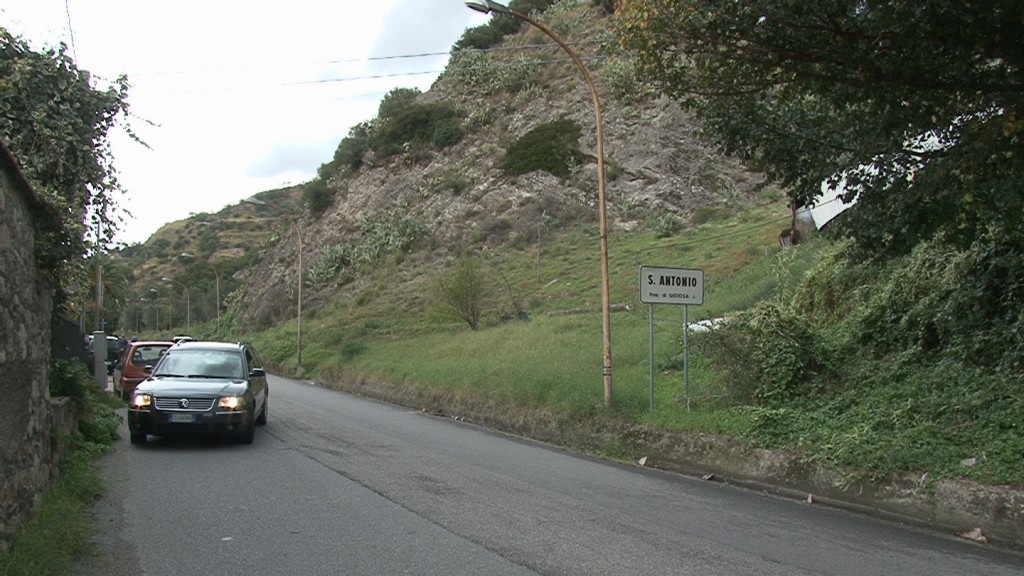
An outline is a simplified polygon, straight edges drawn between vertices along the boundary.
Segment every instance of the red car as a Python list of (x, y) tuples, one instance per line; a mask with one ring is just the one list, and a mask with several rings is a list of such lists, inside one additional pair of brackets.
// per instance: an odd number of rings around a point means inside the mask
[(147, 378), (152, 369), (163, 355), (175, 343), (168, 341), (140, 341), (130, 343), (128, 347), (121, 353), (114, 366), (113, 377), (113, 389), (122, 399), (127, 400), (131, 395), (138, 383)]

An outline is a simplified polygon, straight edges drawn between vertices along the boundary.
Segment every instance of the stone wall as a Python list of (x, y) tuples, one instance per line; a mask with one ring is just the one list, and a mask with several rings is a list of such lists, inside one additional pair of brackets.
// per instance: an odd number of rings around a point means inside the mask
[[(51, 434), (53, 418), (48, 388), (49, 379), (52, 296), (51, 288), (40, 274), (35, 255), (36, 233), (33, 222), (48, 209), (37, 197), (6, 146), (0, 140), (0, 304), (0, 408), (0, 553), (6, 550), (14, 533), (56, 477), (61, 448), (58, 434)], [(59, 405), (55, 411), (64, 415), (68, 410), (67, 405)]]

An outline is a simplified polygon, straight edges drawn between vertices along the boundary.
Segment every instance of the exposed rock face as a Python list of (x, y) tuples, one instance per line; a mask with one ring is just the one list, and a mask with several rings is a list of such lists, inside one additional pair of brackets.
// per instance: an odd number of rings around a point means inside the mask
[[(364, 219), (400, 208), (427, 228), (438, 258), (459, 250), (489, 248), (521, 236), (532, 237), (542, 217), (548, 225), (580, 221), (597, 221), (598, 193), (596, 115), (591, 91), (572, 63), (545, 66), (535, 83), (520, 91), (485, 94), (445, 73), (418, 102), (453, 104), (461, 114), (463, 138), (458, 144), (440, 151), (375, 158), (372, 153), (365, 155), (362, 168), (331, 181), (336, 193), (333, 205), (317, 218), (305, 213), (302, 218), (304, 267), (308, 269), (326, 248), (358, 239)], [(716, 152), (699, 134), (695, 123), (674, 101), (659, 97), (626, 104), (613, 98), (598, 80), (603, 116), (609, 230), (637, 228), (652, 215), (676, 218), (683, 224), (689, 223), (700, 208), (728, 203), (742, 204), (754, 201), (765, 184), (763, 176), (747, 169), (738, 161)], [(587, 159), (565, 179), (540, 171), (516, 177), (507, 176), (497, 167), (508, 146), (536, 126), (564, 118), (573, 120), (583, 128), (579, 146)], [(265, 325), (289, 317), (289, 299), (294, 303), (297, 274), (294, 265), (298, 243), (294, 233), (283, 229), (269, 250), (269, 267), (261, 272), (262, 281), (247, 283), (256, 288), (241, 296), (253, 325)], [(527, 33), (508, 39), (507, 44), (541, 44), (547, 40)], [(602, 33), (606, 22), (595, 11), (587, 32)], [(553, 60), (564, 59), (556, 46), (536, 57)], [(316, 301), (316, 287), (307, 287), (306, 297)]]

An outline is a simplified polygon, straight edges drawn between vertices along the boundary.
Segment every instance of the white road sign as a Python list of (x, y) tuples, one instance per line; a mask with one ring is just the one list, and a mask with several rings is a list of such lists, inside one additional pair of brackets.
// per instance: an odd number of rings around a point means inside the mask
[(642, 266), (640, 270), (640, 299), (641, 303), (654, 304), (703, 305), (704, 297), (704, 271), (699, 269), (665, 268)]

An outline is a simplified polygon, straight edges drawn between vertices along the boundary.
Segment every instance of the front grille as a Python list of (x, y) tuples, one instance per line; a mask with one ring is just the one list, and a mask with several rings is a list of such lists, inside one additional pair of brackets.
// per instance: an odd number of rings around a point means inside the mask
[[(156, 397), (154, 401), (155, 406), (158, 410), (167, 411), (202, 412), (210, 410), (217, 398), (208, 398), (202, 397), (198, 398), (190, 397)], [(187, 407), (182, 406), (182, 399), (189, 401)]]

